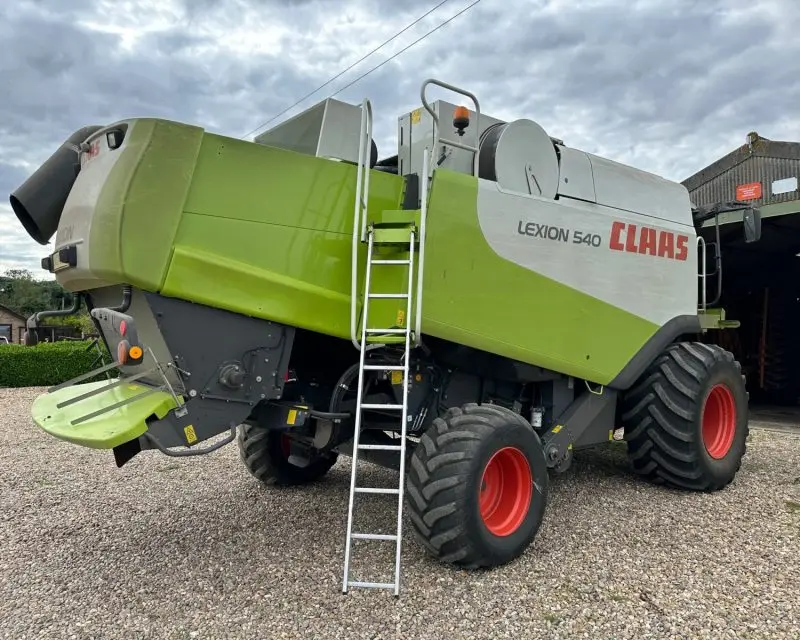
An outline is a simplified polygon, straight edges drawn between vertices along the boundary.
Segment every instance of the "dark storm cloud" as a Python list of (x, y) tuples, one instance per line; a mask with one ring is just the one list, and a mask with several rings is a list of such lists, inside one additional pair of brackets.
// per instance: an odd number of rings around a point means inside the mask
[[(800, 17), (796, 0), (770, 0), (760, 3), (738, 0), (596, 0), (582, 3), (553, 0), (483, 0), (480, 4), (336, 97), (356, 103), (367, 95), (373, 102), (376, 137), (382, 157), (394, 153), (397, 116), (419, 106), (419, 85), (431, 75), (478, 93), (483, 111), (502, 118), (529, 117), (571, 145), (680, 180), (742, 143), (750, 129), (777, 139), (800, 139), (800, 123), (795, 109), (800, 100)], [(0, 231), (9, 229), (7, 194), (13, 184), (46, 158), (75, 128), (137, 115), (159, 116), (194, 123), (228, 135), (241, 136), (268, 120), (432, 7), (436, 0), (377, 1), (311, 0), (186, 0), (113, 3), (97, 0), (0, 2), (0, 92)], [(466, 6), (472, 0), (452, 0), (408, 32), (285, 115), (282, 120), (338, 90)], [(135, 41), (119, 27), (146, 28)], [(37, 251), (36, 246), (15, 240), (15, 251)], [(434, 88), (430, 98), (462, 99)], [(7, 255), (10, 237), (6, 231), (0, 244)]]

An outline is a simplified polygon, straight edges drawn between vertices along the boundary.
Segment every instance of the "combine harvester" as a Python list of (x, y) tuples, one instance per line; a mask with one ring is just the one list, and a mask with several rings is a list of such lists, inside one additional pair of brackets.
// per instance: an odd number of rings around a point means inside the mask
[[(705, 330), (732, 324), (707, 302), (706, 245), (697, 230), (720, 210), (695, 210), (683, 185), (566, 146), (528, 118), (505, 122), (482, 113), (476, 96), (445, 83), (427, 79), (421, 88), (422, 107), (399, 117), (397, 153), (380, 161), (372, 135), (372, 107), (327, 99), (250, 142), (209, 133), (195, 126), (144, 117), (79, 130), (11, 196), (11, 205), (29, 234), (43, 245), (55, 235), (55, 251), (41, 262), (76, 298), (75, 308), (31, 316), (26, 341), (33, 345), (41, 318), (78, 312), (85, 303), (115, 362), (51, 389), (33, 403), (33, 419), (45, 432), (71, 443), (113, 451), (118, 467), (149, 448), (171, 456), (202, 455), (238, 438), (243, 463), (258, 480), (269, 485), (299, 485), (322, 477), (343, 453), (353, 458), (342, 587), (384, 587), (399, 593), (403, 507), (424, 547), (441, 561), (468, 568), (498, 566), (522, 554), (538, 532), (547, 500), (549, 470), (567, 470), (575, 450), (609, 441), (616, 428), (624, 427), (632, 469), (653, 482), (693, 490), (719, 490), (732, 481), (740, 466), (748, 433), (748, 397), (739, 365), (726, 350), (698, 341)], [(350, 576), (351, 545), (356, 538), (395, 543), (394, 580), (368, 583)], [(396, 530), (382, 533), (353, 530), (355, 504), (362, 493), (389, 494), (396, 503)], [(400, 470), (396, 488), (364, 487), (356, 473), (361, 458)], [(473, 108), (425, 98), (432, 83), (472, 99)], [(746, 240), (761, 236), (758, 210), (743, 214)], [(116, 368), (119, 377), (95, 381)]]

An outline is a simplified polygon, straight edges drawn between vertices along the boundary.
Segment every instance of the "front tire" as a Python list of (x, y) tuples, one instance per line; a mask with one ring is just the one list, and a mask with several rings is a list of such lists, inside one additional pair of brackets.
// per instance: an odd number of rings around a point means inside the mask
[(240, 456), (250, 474), (267, 486), (293, 486), (307, 484), (324, 476), (336, 462), (338, 455), (334, 452), (318, 455), (305, 467), (298, 466), (289, 461), (288, 439), (284, 432), (277, 430), (269, 430), (254, 424), (244, 423), (240, 428), (238, 438)]
[(720, 490), (732, 482), (741, 465), (749, 432), (748, 397), (740, 365), (731, 353), (716, 345), (693, 342), (671, 344), (650, 366), (635, 385), (626, 393), (622, 406), (622, 417), (630, 462), (634, 472), (655, 483), (681, 489), (704, 491)]
[(540, 438), (525, 419), (507, 409), (494, 405), (467, 404), (461, 408), (452, 408), (442, 417), (436, 419), (421, 438), (411, 458), (406, 490), (408, 509), (414, 532), (429, 553), (439, 560), (466, 568), (490, 567), (504, 564), (516, 558), (530, 545), (542, 521), (548, 492), (548, 470)]

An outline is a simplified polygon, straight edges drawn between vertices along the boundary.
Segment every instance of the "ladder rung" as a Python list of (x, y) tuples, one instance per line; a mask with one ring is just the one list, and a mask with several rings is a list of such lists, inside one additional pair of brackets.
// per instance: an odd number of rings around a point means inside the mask
[(374, 328), (370, 329), (366, 329), (366, 333), (371, 334), (405, 334), (410, 330), (403, 328)]
[(375, 403), (373, 404), (362, 404), (360, 409), (378, 410), (382, 409), (391, 410), (403, 410), (403, 404), (393, 404)]
[(383, 265), (410, 265), (411, 261), (408, 259), (375, 259), (377, 260), (372, 260), (372, 264)]
[(351, 536), (354, 539), (374, 540), (385, 541), (397, 541), (397, 535), (393, 534), (381, 534), (359, 533), (352, 533)]
[(364, 365), (364, 370), (392, 371), (405, 371), (406, 369), (405, 365)]
[(348, 586), (351, 587), (372, 588), (387, 589), (395, 589), (395, 584), (389, 583), (376, 583), (370, 582), (352, 581), (348, 581)]
[(403, 447), (400, 445), (393, 445), (371, 444), (362, 444), (364, 445), (359, 445), (359, 449), (366, 450), (372, 450), (395, 451), (400, 451)]
[(356, 487), (354, 492), (361, 493), (376, 494), (380, 494), (399, 495), (399, 489), (385, 488), (358, 487), (357, 487)]
[(370, 293), (367, 295), (371, 298), (392, 299), (406, 298), (410, 295), (407, 293)]

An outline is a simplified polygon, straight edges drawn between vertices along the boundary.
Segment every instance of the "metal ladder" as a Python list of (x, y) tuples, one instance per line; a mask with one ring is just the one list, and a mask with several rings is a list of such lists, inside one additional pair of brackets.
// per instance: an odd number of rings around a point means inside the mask
[[(411, 350), (421, 344), (422, 303), (427, 211), (432, 149), (424, 148), (419, 228), (409, 224), (407, 259), (374, 259), (376, 227), (368, 225), (367, 206), (369, 187), (369, 171), (366, 166), (372, 129), (372, 112), (370, 100), (366, 99), (362, 103), (362, 113), (352, 238), (351, 305), (351, 341), (360, 352), (355, 426), (354, 431), (343, 583), (344, 594), (351, 587), (392, 589), (397, 597), (400, 589), (400, 569), (408, 413), (408, 382)], [(352, 551), (352, 543), (356, 539), (395, 542), (395, 561), (394, 582), (387, 583), (350, 580), (350, 562)], [(394, 534), (382, 534), (353, 531), (355, 495), (367, 493), (397, 495), (396, 530)], [(397, 451), (400, 456), (398, 489), (386, 489), (357, 486), (358, 454), (360, 450)], [(360, 444), (363, 413), (365, 409), (392, 410), (400, 413), (400, 445)], [(385, 371), (402, 372), (402, 404), (368, 404), (363, 402), (365, 375), (367, 371)], [(369, 301), (376, 298), (406, 298), (405, 328), (382, 329), (369, 327)], [(408, 266), (407, 293), (375, 293), (371, 291), (373, 266)], [(366, 351), (383, 346), (379, 337), (391, 335), (395, 344), (400, 335), (404, 343), (404, 350), (400, 365), (366, 364)], [(367, 261), (364, 288), (364, 301), (360, 332), (357, 328), (358, 268), (358, 245), (367, 241)], [(413, 279), (416, 271), (417, 278), (416, 295), (412, 297)], [(416, 301), (416, 315), (412, 329), (411, 312)], [(415, 266), (415, 243), (419, 248), (419, 261)]]
[[(361, 340), (355, 426), (352, 455), (352, 464), (344, 567), (343, 594), (351, 587), (393, 589), (395, 597), (400, 593), (400, 569), (406, 450), (406, 434), (408, 419), (408, 380), (412, 330), (411, 326), (412, 294), (414, 271), (414, 256), (417, 231), (413, 226), (409, 228), (408, 259), (374, 259), (375, 229), (371, 226), (367, 232), (368, 249)], [(396, 547), (395, 558), (394, 581), (390, 583), (371, 582), (350, 580), (350, 562), (353, 539), (388, 541), (393, 541)], [(397, 496), (397, 509), (396, 532), (392, 534), (353, 532), (354, 503), (356, 494), (385, 494)], [(368, 449), (400, 452), (399, 488), (378, 488), (357, 486), (358, 451)], [(401, 413), (401, 436), (399, 445), (360, 444), (362, 413), (366, 409), (389, 410)], [(369, 371), (401, 371), (403, 376), (401, 404), (367, 404), (363, 402), (365, 375)], [(369, 328), (369, 301), (378, 298), (406, 298), (405, 328)], [(404, 336), (404, 352), (401, 365), (377, 364), (365, 364), (366, 351), (376, 342), (370, 342), (369, 337), (392, 335)], [(408, 266), (408, 282), (407, 291), (402, 293), (373, 293), (370, 287), (373, 266), (396, 266)]]

